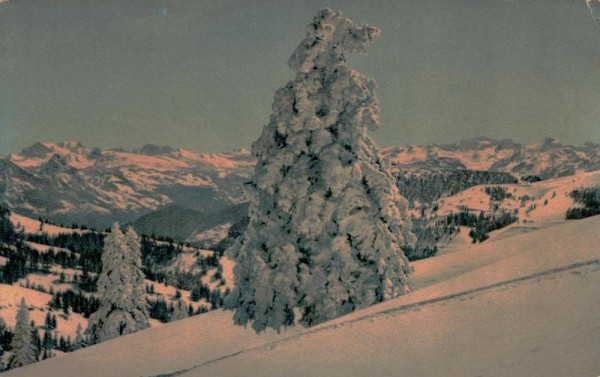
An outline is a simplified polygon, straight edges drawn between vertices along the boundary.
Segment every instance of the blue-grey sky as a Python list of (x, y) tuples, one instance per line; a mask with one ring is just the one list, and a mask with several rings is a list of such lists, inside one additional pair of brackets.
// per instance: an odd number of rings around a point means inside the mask
[(15, 152), (36, 141), (80, 140), (89, 146), (135, 148), (147, 143), (164, 144), (205, 152), (223, 151), (250, 146), (269, 118), (273, 92), (295, 76), (285, 63), (305, 33), (305, 26), (319, 9), (329, 5), (356, 21), (381, 27), (382, 34), (365, 55), (349, 57), (350, 65), (378, 82), (382, 127), (374, 136), (381, 145), (440, 143), (483, 135), (533, 143), (547, 136), (569, 143), (600, 142), (600, 24), (595, 23), (583, 0), (403, 0), (356, 1), (270, 0), (12, 0), (0, 2), (0, 154)]

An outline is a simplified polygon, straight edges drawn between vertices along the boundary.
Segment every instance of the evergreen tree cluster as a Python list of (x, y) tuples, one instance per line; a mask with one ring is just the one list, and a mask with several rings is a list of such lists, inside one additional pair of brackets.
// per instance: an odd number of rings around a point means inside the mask
[(501, 213), (488, 216), (482, 211), (479, 216), (467, 211), (463, 211), (457, 214), (451, 214), (445, 217), (446, 225), (465, 226), (472, 228), (469, 235), (472, 239), (473, 243), (482, 242), (489, 238), (489, 233), (507, 226), (517, 221), (517, 217), (507, 212), (501, 212)]
[[(89, 232), (87, 233), (59, 234), (55, 236), (50, 236), (46, 234), (24, 234), (16, 230), (9, 219), (10, 211), (0, 207), (0, 256), (8, 258), (8, 263), (0, 269), (0, 283), (11, 284), (33, 272), (48, 272), (51, 265), (59, 265), (64, 268), (71, 268), (82, 267), (85, 276), (88, 271), (99, 272), (99, 259), (102, 252), (103, 234)], [(23, 241), (34, 242), (54, 247), (67, 249), (71, 252), (51, 249), (47, 252), (42, 253), (27, 246)]]
[(4, 267), (0, 267), (0, 282), (7, 284), (11, 284), (24, 277), (29, 273), (48, 273), (51, 265), (59, 265), (65, 268), (75, 268), (77, 265), (77, 257), (73, 254), (62, 251), (51, 250), (42, 253), (23, 244), (8, 246), (0, 246), (0, 256), (6, 257), (8, 261)]
[(191, 293), (191, 300), (196, 302), (203, 299), (211, 305), (211, 310), (223, 307), (223, 298), (227, 296), (230, 293), (228, 288), (222, 293), (220, 289), (213, 289), (211, 290), (209, 286), (205, 284), (197, 284), (192, 288)]
[(402, 195), (408, 199), (412, 207), (416, 201), (422, 204), (427, 203), (431, 203), (440, 198), (454, 195), (471, 187), (484, 184), (506, 184), (517, 183), (518, 181), (513, 175), (503, 172), (484, 171), (470, 170), (467, 169), (463, 170), (446, 171), (434, 172), (424, 171), (417, 173), (398, 173), (396, 177), (399, 190)]
[[(24, 235), (13, 226), (9, 218), (10, 212), (0, 207), (0, 255), (8, 259), (6, 266), (0, 266), (0, 282), (11, 284), (31, 273), (48, 273), (52, 265), (83, 270), (81, 274), (76, 274), (70, 279), (62, 272), (58, 282), (73, 284), (74, 288), (55, 292), (52, 285), (49, 291), (41, 285), (32, 285), (28, 279), (24, 285), (30, 289), (36, 289), (53, 295), (49, 305), (54, 311), (48, 313), (41, 329), (43, 337), (39, 337), (36, 327), (30, 322), (28, 326), (31, 337), (30, 343), (24, 342), (23, 331), (11, 331), (0, 320), (0, 354), (15, 351), (15, 347), (25, 350), (12, 359), (10, 365), (0, 365), (0, 371), (54, 356), (57, 351), (68, 352), (113, 336), (128, 333), (148, 326), (148, 306), (152, 311), (152, 316), (162, 321), (172, 321), (208, 311), (208, 306), (201, 305), (196, 310), (181, 299), (181, 294), (167, 306), (163, 301), (146, 301), (142, 263), (142, 245), (133, 230), (124, 235), (120, 230), (113, 234), (113, 228), (108, 235), (92, 232), (50, 235), (42, 233)], [(182, 250), (182, 245), (175, 244), (167, 239), (159, 241), (143, 236), (145, 269), (149, 271), (162, 271), (157, 274), (167, 283), (189, 291), (198, 284), (209, 268), (220, 268), (218, 252), (204, 257), (198, 253), (198, 264), (202, 269), (200, 274), (181, 271), (169, 271), (165, 268)], [(98, 313), (91, 320), (92, 326), (87, 336), (79, 326), (77, 339), (57, 335), (57, 321), (56, 314), (60, 310), (65, 318), (72, 312), (88, 317)], [(223, 307), (223, 295), (220, 288), (212, 290), (206, 285), (206, 290), (197, 291), (198, 300), (205, 298), (211, 309)], [(24, 241), (34, 242), (51, 246), (50, 251), (41, 253), (27, 246)], [(117, 251), (113, 249), (113, 253), (105, 253), (105, 237), (110, 241), (111, 237), (119, 239)], [(121, 273), (111, 273), (112, 278), (103, 278), (98, 272), (116, 271)], [(28, 347), (34, 350), (34, 356), (25, 360)], [(97, 295), (85, 292), (95, 292), (98, 285), (101, 289)], [(102, 299), (106, 302), (102, 310)], [(108, 271), (103, 264), (108, 263)], [(123, 271), (123, 266), (131, 267)], [(53, 247), (70, 250), (58, 250)], [(217, 272), (217, 278), (222, 279)]]
[(45, 233), (39, 234), (27, 234), (25, 240), (59, 248), (67, 249), (71, 251), (72, 258), (77, 258), (73, 255), (79, 255), (78, 259), (73, 263), (63, 266), (71, 268), (79, 266), (85, 271), (95, 273), (99, 273), (101, 266), (101, 254), (102, 256), (104, 233), (90, 232), (80, 233), (62, 233), (52, 236)]
[(458, 227), (452, 224), (447, 224), (442, 220), (433, 220), (424, 216), (412, 216), (412, 230), (418, 240), (413, 245), (405, 245), (403, 249), (409, 261), (414, 261), (431, 257), (436, 255), (438, 251), (438, 243), (445, 239), (447, 239), (458, 232)]
[(595, 187), (590, 187), (573, 190), (570, 194), (574, 201), (583, 207), (577, 207), (569, 208), (566, 213), (566, 219), (580, 219), (600, 214), (600, 186), (593, 186)]
[(183, 244), (175, 244), (172, 240), (163, 238), (163, 241), (156, 240), (149, 236), (145, 235), (141, 235), (140, 243), (143, 267), (143, 271), (147, 278), (159, 282), (164, 282), (166, 279), (166, 275), (163, 268), (168, 264), (183, 251)]
[(8, 328), (3, 318), (0, 316), (0, 372), (1, 372), (7, 369), (9, 365), (5, 365), (2, 361), (4, 353), (12, 351), (12, 346), (11, 346), (14, 335), (10, 328)]
[(9, 217), (11, 213), (9, 210), (1, 206), (0, 207), (0, 244), (13, 245), (20, 245), (23, 240), (23, 234), (15, 230), (15, 229)]
[(85, 346), (85, 341), (82, 334), (82, 328), (80, 324), (78, 324), (76, 339), (73, 342), (71, 336), (64, 337), (63, 335), (58, 336), (56, 332), (51, 329), (45, 328), (41, 343), (41, 351), (42, 359), (46, 359), (55, 356), (54, 351), (58, 350), (65, 353), (74, 351)]
[(208, 311), (204, 306), (200, 306), (196, 311), (191, 304), (186, 305), (183, 300), (176, 300), (169, 303), (160, 295), (156, 300), (148, 299), (149, 308), (148, 311), (151, 318), (158, 320), (165, 323), (186, 318), (195, 315), (204, 313)]
[(12, 223), (9, 218), (10, 214), (9, 210), (0, 206), (0, 256), (7, 258), (8, 260), (4, 266), (0, 266), (0, 283), (11, 284), (23, 277), (26, 276), (28, 269), (28, 258), (20, 250), (24, 248), (22, 243), (23, 239), (23, 235), (16, 231)]
[(484, 190), (487, 195), (489, 196), (491, 201), (500, 202), (506, 199), (512, 198), (513, 197), (512, 193), (509, 193), (506, 187), (498, 186), (486, 186)]
[(100, 300), (93, 296), (85, 294), (81, 292), (76, 292), (71, 289), (63, 291), (55, 292), (50, 302), (50, 307), (57, 310), (62, 310), (67, 314), (71, 311), (83, 315), (86, 319), (100, 308)]
[(8, 284), (12, 284), (27, 275), (31, 268), (32, 264), (30, 260), (26, 254), (21, 251), (25, 248), (16, 249), (4, 246), (0, 246), (0, 255), (8, 259), (7, 263), (3, 266), (0, 266), (0, 283)]
[(531, 183), (538, 182), (542, 181), (542, 178), (536, 175), (526, 175), (520, 178), (524, 182)]

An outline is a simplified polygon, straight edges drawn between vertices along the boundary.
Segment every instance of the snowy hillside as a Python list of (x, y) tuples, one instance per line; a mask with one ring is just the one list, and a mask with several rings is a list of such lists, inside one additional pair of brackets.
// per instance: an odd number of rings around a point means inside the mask
[(600, 216), (583, 220), (547, 225), (543, 229), (490, 241), (467, 249), (413, 263), (413, 292), (395, 299), (309, 329), (292, 328), (281, 334), (270, 332), (260, 335), (232, 324), (231, 313), (218, 311), (144, 331), (20, 369), (7, 372), (5, 376), (208, 376), (212, 375), (233, 376), (253, 375), (272, 376), (288, 375), (293, 376), (364, 376), (387, 375), (428, 376), (567, 376), (596, 376), (600, 367), (597, 351), (600, 347), (600, 296), (596, 288), (600, 282)]
[[(87, 328), (89, 315), (96, 310), (99, 303), (96, 285), (105, 234), (90, 230), (66, 228), (38, 221), (16, 213), (10, 213), (0, 208), (0, 317), (12, 332), (15, 327), (15, 321), (21, 298), (25, 297), (30, 319), (35, 323), (39, 337), (43, 339), (44, 356), (48, 352), (55, 356), (74, 350), (78, 327)], [(208, 311), (221, 306), (223, 293), (232, 288), (232, 263), (211, 251), (169, 242), (155, 240), (142, 235), (142, 253), (145, 275), (145, 295), (150, 311), (150, 326), (156, 327), (168, 322)], [(7, 351), (6, 333), (0, 327), (0, 347)], [(0, 371), (11, 352), (0, 352)]]
[[(600, 190), (600, 171), (579, 173), (575, 175), (534, 182), (473, 184), (453, 195), (444, 196), (431, 202), (420, 203), (416, 200), (412, 207), (413, 231), (418, 235), (418, 245), (437, 248), (438, 253), (446, 253), (468, 246), (474, 242), (483, 242), (489, 238), (504, 237), (518, 233), (531, 231), (547, 225), (546, 223), (559, 222), (566, 218), (575, 219), (600, 213), (600, 195), (592, 193)], [(586, 209), (581, 196), (587, 190), (592, 208)], [(419, 259), (431, 255), (426, 252), (417, 252), (411, 259)], [(442, 184), (453, 185), (451, 181), (437, 181)], [(580, 212), (588, 215), (579, 216)]]
[[(438, 200), (434, 205), (438, 205), (437, 215), (443, 216), (448, 213), (455, 212), (465, 209), (476, 212), (485, 211), (490, 211), (494, 205), (508, 211), (518, 210), (521, 221), (550, 221), (563, 220), (567, 209), (575, 205), (574, 201), (569, 195), (573, 190), (583, 187), (591, 187), (600, 185), (600, 170), (576, 175), (552, 179), (545, 181), (530, 183), (487, 185), (476, 186), (463, 191), (456, 195)], [(507, 191), (501, 198), (494, 200), (493, 194), (486, 193), (486, 188), (489, 190), (495, 188)]]

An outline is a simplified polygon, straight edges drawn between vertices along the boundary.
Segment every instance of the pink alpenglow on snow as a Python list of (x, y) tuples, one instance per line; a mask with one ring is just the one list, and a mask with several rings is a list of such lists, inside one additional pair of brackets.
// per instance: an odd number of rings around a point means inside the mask
[(230, 312), (215, 311), (122, 337), (60, 357), (7, 372), (7, 377), (69, 377), (90, 376), (115, 377), (168, 375), (189, 377), (202, 376), (322, 376), (413, 376), (418, 377), (511, 376), (594, 376), (600, 370), (598, 324), (600, 309), (600, 249), (596, 246), (600, 241), (600, 215), (583, 220), (567, 222), (540, 230), (475, 245), (471, 248), (414, 262), (413, 292), (307, 329), (295, 327), (278, 334), (270, 329), (257, 335), (254, 330), (232, 325)]

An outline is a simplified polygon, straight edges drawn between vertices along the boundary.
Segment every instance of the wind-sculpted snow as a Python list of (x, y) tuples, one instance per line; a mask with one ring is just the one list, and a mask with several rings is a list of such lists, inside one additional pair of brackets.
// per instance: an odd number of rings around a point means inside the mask
[(345, 59), (345, 52), (356, 53), (365, 52), (372, 39), (380, 35), (380, 29), (367, 25), (358, 27), (355, 23), (330, 9), (323, 9), (315, 18), (314, 22), (309, 25), (306, 38), (301, 42), (288, 61), (288, 65), (299, 74), (308, 73), (316, 69), (335, 70)]
[(296, 78), (275, 93), (272, 115), (260, 138), (253, 144), (253, 152), (258, 160), (254, 176), (248, 190), (250, 223), (244, 234), (229, 252), (237, 259), (235, 290), (229, 297), (229, 306), (235, 309), (235, 319), (240, 325), (250, 322), (258, 332), (268, 327), (278, 329), (299, 322), (310, 325), (395, 297), (408, 291), (408, 276), (410, 269), (401, 247), (414, 239), (406, 210), (406, 205), (367, 131), (379, 125), (374, 82), (346, 66), (344, 54), (348, 52), (362, 52), (379, 33), (378, 29), (367, 25), (360, 27), (337, 12), (325, 8), (308, 27), (307, 35), (289, 59), (289, 66), (296, 71)]

